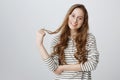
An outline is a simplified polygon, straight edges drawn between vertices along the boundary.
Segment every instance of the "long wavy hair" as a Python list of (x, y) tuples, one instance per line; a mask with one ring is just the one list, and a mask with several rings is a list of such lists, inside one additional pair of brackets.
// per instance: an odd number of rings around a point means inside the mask
[(54, 34), (60, 32), (61, 32), (60, 36), (60, 40), (59, 43), (58, 43), (54, 46), (52, 56), (54, 55), (58, 55), (59, 57), (59, 61), (60, 65), (67, 64), (65, 60), (65, 56), (64, 51), (67, 47), (69, 45), (67, 44), (69, 39), (70, 33), (70, 27), (69, 29), (68, 23), (69, 15), (72, 13), (74, 9), (79, 8), (84, 12), (84, 20), (82, 25), (77, 31), (77, 35), (75, 39), (76, 44), (76, 48), (78, 50), (75, 52), (74, 57), (79, 61), (77, 62), (82, 63), (84, 64), (87, 60), (87, 56), (86, 58), (87, 53), (86, 46), (87, 39), (89, 26), (88, 23), (88, 13), (84, 5), (82, 4), (75, 4), (71, 6), (66, 15), (62, 24), (57, 30), (53, 32), (46, 30), (49, 34)]

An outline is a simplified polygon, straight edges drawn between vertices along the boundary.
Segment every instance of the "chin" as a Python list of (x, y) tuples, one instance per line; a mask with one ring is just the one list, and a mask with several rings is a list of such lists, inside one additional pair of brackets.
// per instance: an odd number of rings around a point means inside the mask
[(75, 28), (71, 27), (70, 30), (77, 30), (79, 28)]
[(70, 26), (68, 27), (72, 30), (74, 30), (78, 29), (78, 27)]

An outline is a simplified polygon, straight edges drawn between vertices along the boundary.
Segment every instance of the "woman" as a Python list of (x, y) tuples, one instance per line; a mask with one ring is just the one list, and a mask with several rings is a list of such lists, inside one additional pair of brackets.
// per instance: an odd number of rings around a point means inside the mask
[[(96, 46), (96, 42), (95, 38), (93, 34), (89, 33), (88, 28), (89, 30), (88, 21), (88, 14), (86, 9), (84, 5), (80, 4), (74, 4), (68, 11), (62, 24), (56, 31), (52, 32), (48, 31), (49, 30), (42, 29), (37, 32), (37, 45), (40, 51), (41, 55), (45, 62), (48, 66), (50, 70), (54, 72), (54, 73), (58, 75), (56, 76), (55, 80), (91, 80), (91, 71), (95, 69), (98, 63), (99, 55)], [(49, 55), (45, 48), (43, 44), (43, 39), (45, 35), (45, 31), (46, 31), (51, 34), (52, 34), (60, 32), (60, 34), (53, 39), (53, 40), (52, 49), (53, 47), (52, 53), (53, 54)]]

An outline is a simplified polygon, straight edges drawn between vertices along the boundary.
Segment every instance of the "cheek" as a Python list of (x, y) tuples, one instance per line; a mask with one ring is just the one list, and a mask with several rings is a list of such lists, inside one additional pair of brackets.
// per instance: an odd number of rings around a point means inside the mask
[(77, 24), (82, 25), (83, 23), (83, 21), (81, 21)]
[(68, 22), (68, 26), (72, 26), (71, 25), (70, 23), (71, 23), (69, 19)]
[(76, 17), (72, 17), (70, 14), (68, 20), (71, 22), (73, 22), (75, 18)]
[(83, 22), (84, 21), (78, 23), (78, 28), (80, 28), (82, 26)]
[(68, 22), (72, 22), (72, 20), (70, 16), (68, 19)]
[(73, 20), (69, 17), (68, 21), (68, 25), (70, 25), (70, 24), (72, 21)]

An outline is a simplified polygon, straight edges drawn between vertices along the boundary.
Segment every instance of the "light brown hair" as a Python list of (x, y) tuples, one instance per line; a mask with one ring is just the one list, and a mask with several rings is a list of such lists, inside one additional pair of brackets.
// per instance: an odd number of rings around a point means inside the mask
[(68, 39), (70, 38), (68, 38), (70, 35), (70, 29), (68, 25), (68, 22), (69, 16), (73, 11), (74, 9), (79, 8), (83, 11), (84, 15), (84, 20), (82, 25), (77, 31), (77, 35), (75, 39), (77, 52), (75, 52), (74, 56), (78, 61), (80, 63), (85, 63), (87, 61), (86, 54), (87, 56), (87, 51), (85, 47), (86, 46), (88, 31), (89, 27), (88, 22), (88, 13), (84, 5), (82, 4), (76, 4), (72, 5), (68, 11), (62, 24), (56, 31), (52, 32), (51, 32), (47, 30), (46, 31), (51, 34), (55, 34), (56, 33), (61, 32), (60, 37), (60, 42), (54, 46), (54, 50), (52, 54), (52, 55), (56, 55), (56, 53), (59, 57), (59, 61), (60, 65), (66, 64), (64, 52), (64, 48), (65, 50), (68, 45), (67, 42), (68, 44)]

